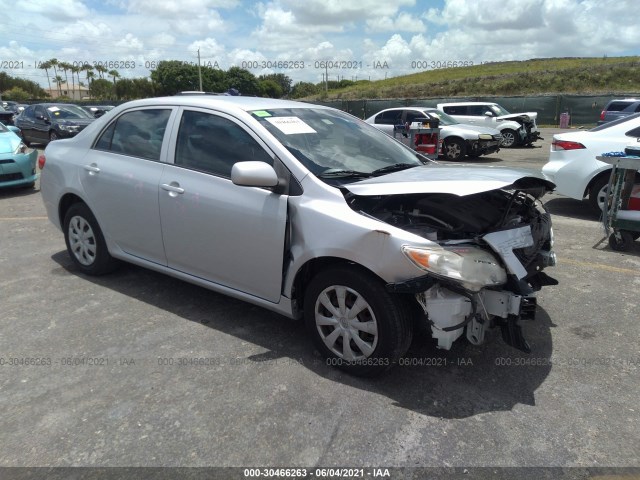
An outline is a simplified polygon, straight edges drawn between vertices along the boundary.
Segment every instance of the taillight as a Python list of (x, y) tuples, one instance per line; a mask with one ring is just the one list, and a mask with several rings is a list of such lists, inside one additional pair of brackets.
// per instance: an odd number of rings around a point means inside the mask
[(44, 154), (41, 154), (38, 158), (38, 166), (41, 170), (44, 168), (46, 160), (46, 158)]
[(564, 150), (568, 150), (585, 149), (586, 147), (582, 144), (578, 142), (566, 141), (553, 139), (551, 147), (552, 151)]
[(600, 120), (603, 121), (605, 120), (605, 115), (606, 111), (604, 110), (602, 110), (600, 116)]

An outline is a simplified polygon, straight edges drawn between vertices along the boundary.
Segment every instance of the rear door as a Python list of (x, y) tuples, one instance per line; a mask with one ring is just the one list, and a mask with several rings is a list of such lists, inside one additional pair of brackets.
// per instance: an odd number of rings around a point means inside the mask
[(167, 155), (167, 141), (165, 133), (170, 117), (176, 114), (177, 109), (169, 107), (155, 107), (130, 110), (120, 115), (105, 128), (90, 152), (85, 158), (80, 171), (81, 179), (90, 207), (94, 213), (106, 237), (126, 253), (162, 265), (166, 265), (158, 204), (158, 184), (165, 165), (162, 161)]
[(280, 301), (287, 212), (287, 195), (278, 194), (264, 188), (237, 186), (230, 181), (232, 164), (242, 161), (263, 161), (272, 165), (278, 160), (246, 125), (231, 116), (203, 109), (189, 108), (182, 111), (180, 118), (176, 120), (177, 135), (171, 149), (174, 156), (173, 164), (167, 164), (160, 181), (159, 200), (163, 239), (169, 267), (212, 282), (274, 302)]

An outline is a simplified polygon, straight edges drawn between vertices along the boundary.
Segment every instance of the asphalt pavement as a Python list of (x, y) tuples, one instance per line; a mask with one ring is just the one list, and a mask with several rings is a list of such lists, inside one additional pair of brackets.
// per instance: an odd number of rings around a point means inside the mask
[[(328, 367), (315, 351), (301, 323), (157, 273), (126, 264), (112, 275), (92, 279), (77, 272), (66, 253), (63, 235), (48, 222), (37, 185), (35, 190), (0, 191), (0, 467), (205, 467), (465, 467), (640, 467), (640, 344), (640, 241), (630, 253), (610, 250), (597, 217), (586, 203), (553, 194), (544, 198), (553, 215), (558, 266), (547, 271), (561, 283), (540, 291), (538, 318), (524, 326), (533, 353), (526, 355), (505, 345), (496, 330), (482, 347), (457, 342), (451, 352), (437, 350), (431, 338), (416, 337), (405, 363), (377, 380), (355, 378)], [(541, 147), (504, 150), (473, 162), (540, 169), (547, 159), (552, 129), (545, 129)]]

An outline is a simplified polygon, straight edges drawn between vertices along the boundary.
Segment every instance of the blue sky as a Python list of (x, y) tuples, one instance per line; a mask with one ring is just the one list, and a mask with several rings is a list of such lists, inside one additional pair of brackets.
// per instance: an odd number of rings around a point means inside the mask
[[(320, 81), (326, 71), (330, 78), (384, 78), (442, 66), (452, 62), (485, 62), (549, 57), (638, 55), (640, 51), (640, 31), (637, 27), (636, 2), (631, 0), (277, 0), (258, 2), (235, 0), (24, 0), (0, 0), (3, 15), (0, 21), (0, 61), (4, 72), (46, 84), (45, 73), (34, 66), (36, 62), (54, 58), (70, 62), (112, 62), (122, 77), (148, 76), (150, 67), (159, 60), (179, 60), (195, 62), (198, 48), (203, 62), (226, 70), (232, 66), (246, 67), (255, 74), (285, 73), (295, 81)], [(323, 62), (330, 62), (325, 70)]]

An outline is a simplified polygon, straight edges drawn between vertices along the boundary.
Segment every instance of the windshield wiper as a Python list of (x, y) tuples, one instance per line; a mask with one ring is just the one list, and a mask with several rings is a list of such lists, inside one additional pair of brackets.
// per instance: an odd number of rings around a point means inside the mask
[(407, 169), (415, 167), (420, 165), (410, 163), (399, 163), (380, 168), (373, 171), (371, 175), (374, 176)]
[(371, 174), (352, 170), (336, 169), (330, 169), (318, 175), (318, 177), (325, 178), (333, 177), (348, 178), (367, 178), (371, 176)]

